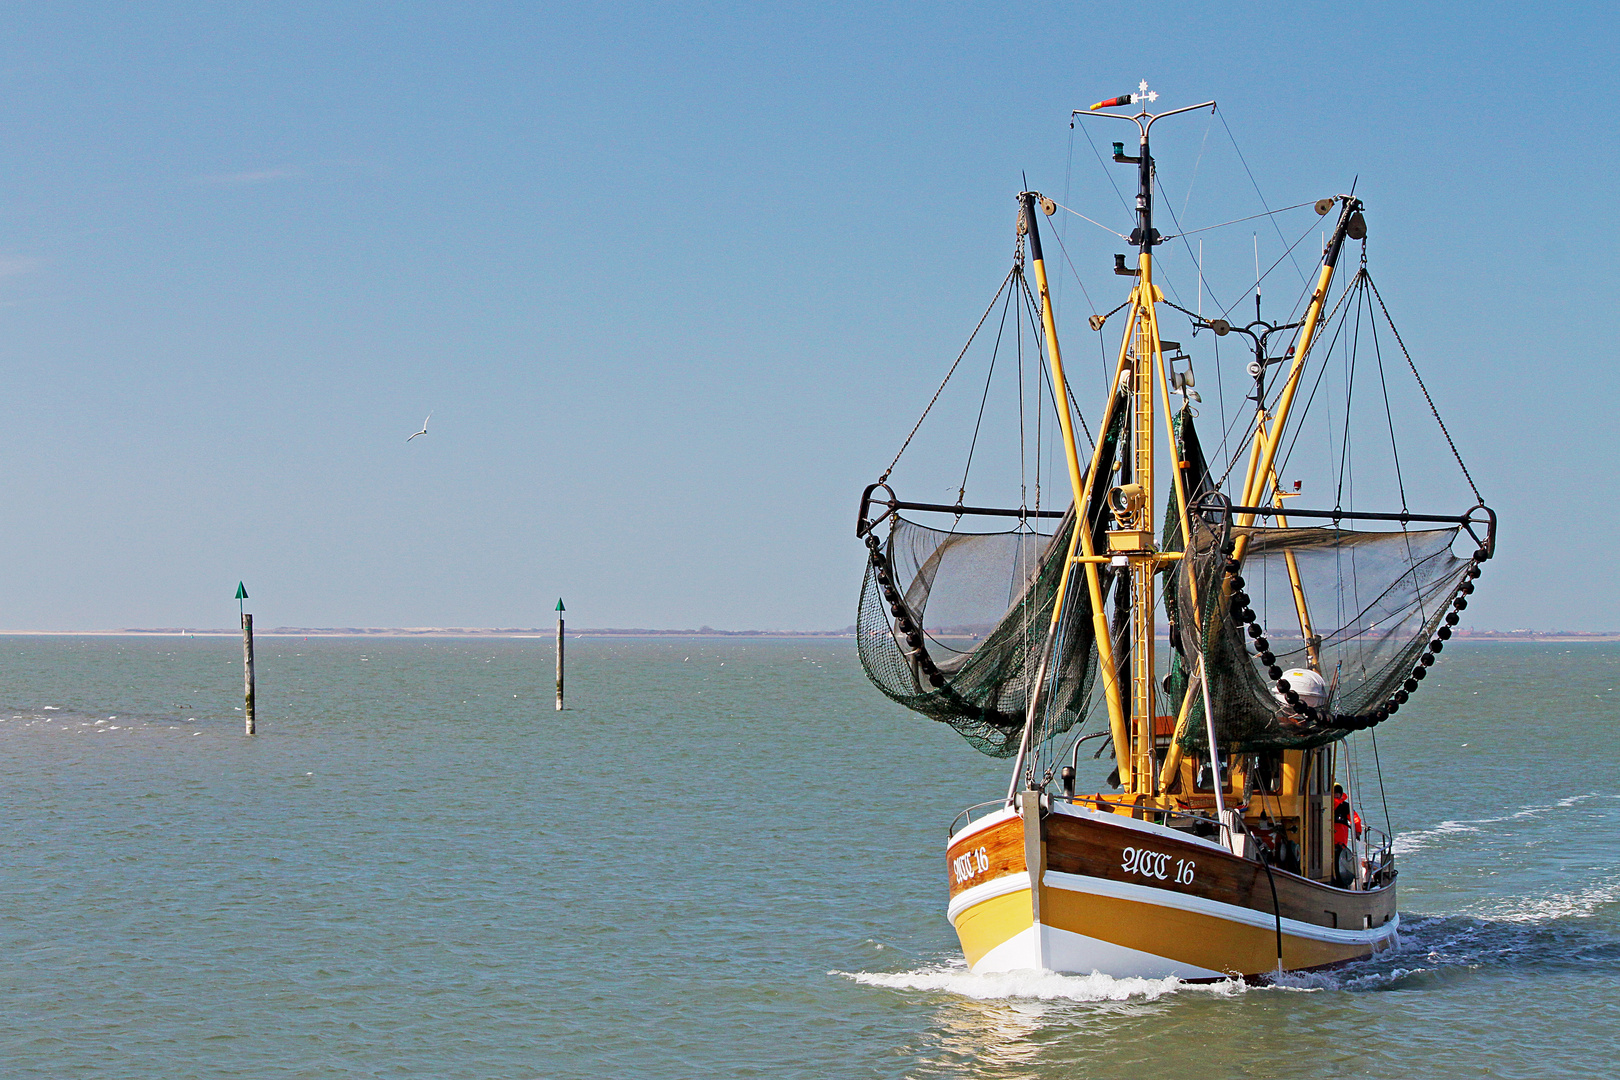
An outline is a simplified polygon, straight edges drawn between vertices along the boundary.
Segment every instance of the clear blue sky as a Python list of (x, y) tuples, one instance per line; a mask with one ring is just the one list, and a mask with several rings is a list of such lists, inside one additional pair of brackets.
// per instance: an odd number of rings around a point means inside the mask
[[(577, 625), (813, 629), (852, 623), (863, 555), (851, 532), (857, 491), (883, 468), (1007, 268), (1019, 177), (1114, 226), (1129, 225), (1089, 147), (1070, 142), (1069, 111), (1148, 79), (1171, 104), (1214, 98), (1273, 207), (1358, 187), (1373, 223), (1373, 270), (1483, 490), (1505, 516), (1500, 554), (1471, 613), (1480, 627), (1620, 628), (1612, 581), (1617, 399), (1609, 318), (1616, 296), (1616, 15), (1600, 5), (663, 5), (174, 4), (11, 5), (0, 21), (0, 629), (232, 624), (236, 580), (246, 579), (261, 625), (544, 625), (562, 594)], [(1186, 121), (1158, 147), (1164, 181), (1194, 227), (1259, 209), (1220, 122)], [(1067, 246), (1099, 306), (1123, 297), (1107, 268), (1118, 241), (1070, 218)], [(1260, 223), (1229, 229), (1207, 258), (1235, 296)], [(1095, 369), (1097, 351), (1072, 277), (1060, 292), (1065, 341)], [(943, 465), (907, 493), (944, 496)], [(431, 410), (430, 435), (404, 443)]]

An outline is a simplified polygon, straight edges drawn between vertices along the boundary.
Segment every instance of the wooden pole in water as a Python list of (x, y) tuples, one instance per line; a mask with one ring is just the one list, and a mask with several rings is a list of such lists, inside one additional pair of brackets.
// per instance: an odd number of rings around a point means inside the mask
[(244, 711), (245, 735), (256, 735), (254, 652), (253, 645), (252, 615), (241, 611), (241, 602), (248, 597), (243, 583), (239, 583), (237, 594), (243, 637), (244, 663)]
[(556, 711), (562, 711), (564, 707), (564, 615), (565, 607), (560, 597), (556, 607), (557, 617), (556, 632), (555, 707)]

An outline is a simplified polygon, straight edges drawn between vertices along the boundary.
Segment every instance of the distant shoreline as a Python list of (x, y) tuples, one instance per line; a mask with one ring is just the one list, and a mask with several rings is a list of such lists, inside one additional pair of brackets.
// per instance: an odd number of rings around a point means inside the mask
[[(385, 628), (353, 627), (323, 628), (278, 627), (255, 630), (257, 637), (430, 638), (554, 638), (556, 628), (496, 628), (428, 627)], [(730, 631), (704, 627), (697, 629), (663, 630), (639, 628), (567, 628), (566, 635), (571, 638), (614, 637), (659, 637), (743, 639), (850, 639), (855, 636), (853, 627), (830, 631), (772, 631), (752, 630)], [(1530, 631), (1457, 631), (1454, 639), (1465, 642), (1537, 642), (1541, 643), (1620, 642), (1620, 632)], [(238, 637), (240, 629), (204, 628), (126, 628), (113, 630), (84, 631), (0, 630), (0, 637), (43, 636), (196, 637)]]
[[(254, 630), (255, 637), (392, 637), (407, 638), (430, 637), (465, 638), (554, 638), (556, 628), (460, 628), (456, 627), (384, 628), (347, 627), (326, 628), (276, 627)], [(729, 631), (704, 628), (697, 630), (570, 628), (565, 631), (567, 637), (664, 637), (769, 638), (854, 638), (853, 630), (833, 631)], [(115, 630), (73, 631), (0, 630), (0, 637), (28, 636), (214, 637), (240, 637), (241, 629), (201, 628), (125, 628)]]

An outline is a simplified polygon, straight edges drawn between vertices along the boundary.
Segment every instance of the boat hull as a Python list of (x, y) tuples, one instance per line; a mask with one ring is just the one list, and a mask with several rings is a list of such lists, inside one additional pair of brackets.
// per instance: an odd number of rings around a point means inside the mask
[[(1393, 883), (1376, 890), (1347, 890), (1312, 881), (1240, 857), (1214, 843), (1124, 816), (1056, 802), (1033, 812), (1012, 808), (982, 819), (952, 837), (947, 854), (952, 896), (949, 912), (970, 967), (977, 972), (1041, 969), (1077, 974), (1097, 972), (1116, 977), (1206, 979), (1263, 977), (1280, 969), (1290, 971), (1328, 968), (1362, 958), (1394, 943), (1398, 926)], [(1036, 866), (1039, 892), (1032, 890), (1030, 866)]]

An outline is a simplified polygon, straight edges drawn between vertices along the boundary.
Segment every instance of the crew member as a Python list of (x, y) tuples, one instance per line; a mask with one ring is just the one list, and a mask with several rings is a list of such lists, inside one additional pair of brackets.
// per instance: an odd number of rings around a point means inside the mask
[(1333, 804), (1334, 880), (1339, 887), (1348, 887), (1354, 881), (1354, 857), (1349, 850), (1352, 822), (1357, 836), (1361, 834), (1361, 822), (1359, 814), (1353, 812), (1342, 785), (1335, 783), (1333, 787)]

